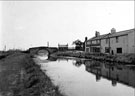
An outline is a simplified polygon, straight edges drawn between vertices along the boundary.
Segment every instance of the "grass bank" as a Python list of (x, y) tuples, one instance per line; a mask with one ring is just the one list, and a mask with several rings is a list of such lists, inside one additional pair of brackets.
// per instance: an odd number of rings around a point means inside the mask
[(16, 52), (11, 54), (6, 55), (8, 54), (0, 55), (3, 56), (0, 60), (0, 96), (62, 96), (59, 91), (57, 86), (54, 86), (51, 81), (49, 77), (41, 70), (40, 66), (35, 63), (29, 54), (23, 53), (19, 51), (20, 52)]
[(53, 56), (56, 56), (54, 57), (59, 56), (63, 56), (74, 57), (81, 58), (92, 59), (102, 61), (118, 63), (129, 64), (135, 64), (135, 54), (125, 54), (113, 55), (98, 53), (87, 53), (83, 52), (71, 51), (59, 52), (61, 51), (58, 52), (53, 54)]

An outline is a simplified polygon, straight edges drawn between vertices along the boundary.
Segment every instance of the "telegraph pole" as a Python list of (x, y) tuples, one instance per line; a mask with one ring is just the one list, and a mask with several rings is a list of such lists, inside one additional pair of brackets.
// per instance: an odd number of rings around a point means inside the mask
[(49, 47), (49, 42), (47, 42), (47, 47)]
[(4, 47), (4, 51), (6, 51), (6, 44)]

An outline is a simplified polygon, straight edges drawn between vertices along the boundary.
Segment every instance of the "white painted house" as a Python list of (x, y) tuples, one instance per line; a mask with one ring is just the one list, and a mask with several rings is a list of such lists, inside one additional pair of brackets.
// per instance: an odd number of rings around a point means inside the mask
[(85, 42), (85, 51), (88, 52), (96, 52), (115, 54), (130, 53), (135, 53), (135, 29), (126, 30), (117, 32), (116, 31), (114, 28), (112, 28), (110, 33), (106, 34), (100, 35), (100, 33), (96, 31), (95, 36), (92, 38), (91, 38)]

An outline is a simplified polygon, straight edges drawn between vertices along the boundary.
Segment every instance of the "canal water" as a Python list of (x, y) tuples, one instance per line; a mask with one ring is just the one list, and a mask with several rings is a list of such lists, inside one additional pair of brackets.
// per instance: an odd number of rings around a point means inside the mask
[(64, 58), (58, 59), (54, 58), (50, 58), (47, 60), (43, 60), (43, 58), (37, 61), (37, 63), (41, 65), (42, 70), (49, 76), (54, 84), (54, 85), (59, 87), (60, 92), (66, 96), (135, 96), (135, 67), (133, 66), (128, 66), (130, 65), (125, 66), (118, 64), (111, 64), (103, 63), (96, 61), (80, 59), (73, 58), (71, 59)]

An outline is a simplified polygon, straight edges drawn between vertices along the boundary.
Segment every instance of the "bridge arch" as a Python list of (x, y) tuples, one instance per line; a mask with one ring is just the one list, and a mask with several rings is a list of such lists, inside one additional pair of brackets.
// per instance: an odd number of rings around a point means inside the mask
[(29, 48), (29, 53), (34, 54), (32, 55), (37, 54), (38, 56), (38, 54), (42, 55), (40, 54), (46, 54), (50, 55), (50, 54), (58, 51), (58, 49), (54, 47), (31, 47), (33, 48)]
[(49, 55), (49, 51), (46, 49), (42, 49), (37, 51), (37, 55), (43, 56), (44, 55)]

